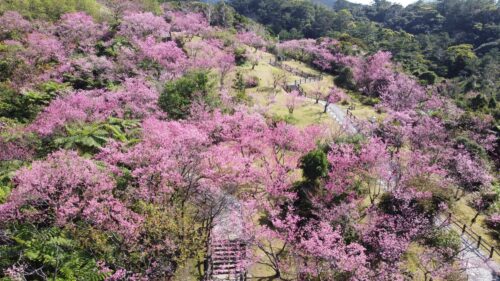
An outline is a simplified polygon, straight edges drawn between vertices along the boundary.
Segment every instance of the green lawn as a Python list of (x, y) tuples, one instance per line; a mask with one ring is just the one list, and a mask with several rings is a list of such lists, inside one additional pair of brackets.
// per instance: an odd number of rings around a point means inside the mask
[(246, 76), (256, 76), (260, 79), (259, 87), (255, 88), (247, 89), (247, 94), (252, 98), (255, 105), (259, 107), (263, 107), (267, 109), (269, 115), (274, 115), (282, 117), (289, 116), (298, 127), (303, 127), (314, 124), (324, 124), (335, 130), (338, 126), (327, 114), (323, 114), (323, 107), (310, 102), (305, 101), (294, 110), (293, 114), (289, 114), (286, 104), (287, 97), (285, 92), (280, 89), (276, 95), (274, 101), (272, 101), (272, 96), (273, 73), (288, 73), (287, 80), (291, 83), (295, 80), (300, 78), (282, 70), (269, 64), (269, 60), (274, 58), (274, 55), (264, 52), (258, 51), (262, 58), (260, 62), (254, 69), (249, 65), (244, 65), (237, 68)]

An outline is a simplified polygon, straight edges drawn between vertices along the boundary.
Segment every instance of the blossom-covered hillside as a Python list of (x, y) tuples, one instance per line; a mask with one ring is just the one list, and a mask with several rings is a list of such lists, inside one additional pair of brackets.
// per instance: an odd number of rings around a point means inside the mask
[[(210, 4), (196, 2), (114, 1), (93, 2), (74, 8), (68, 4), (55, 12), (47, 2), (44, 16), (30, 15), (22, 4), (0, 5), (0, 211), (0, 280), (237, 280), (387, 280), (464, 280), (470, 271), (463, 257), (463, 238), (450, 223), (450, 218), (464, 221), (472, 231), (481, 230), (482, 242), (497, 248), (499, 220), (497, 137), (492, 116), (461, 110), (450, 97), (451, 81), (425, 86), (393, 61), (390, 51), (364, 52), (358, 47), (333, 38), (280, 41), (260, 25), (240, 15), (223, 2)], [(488, 261), (500, 260), (495, 250)]]

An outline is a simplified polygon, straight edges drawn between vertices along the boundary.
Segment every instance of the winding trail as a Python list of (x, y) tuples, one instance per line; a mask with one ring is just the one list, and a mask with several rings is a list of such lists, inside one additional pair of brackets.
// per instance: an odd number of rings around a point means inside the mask
[[(464, 235), (460, 235), (463, 249), (460, 255), (460, 258), (462, 265), (465, 269), (469, 281), (500, 281), (500, 265), (496, 262), (488, 258), (488, 255), (476, 247), (476, 242)], [(331, 118), (335, 120), (339, 125), (345, 128), (348, 133), (357, 133), (358, 131), (352, 123), (348, 121), (346, 115), (342, 109), (335, 104), (330, 104), (327, 109), (327, 112)], [(456, 227), (452, 224), (451, 228), (460, 234), (461, 230)], [(318, 102), (324, 106), (325, 102), (323, 101)], [(307, 100), (314, 102), (314, 100), (308, 98)]]
[[(500, 281), (500, 265), (493, 260), (488, 258), (488, 255), (476, 247), (476, 241), (467, 237), (466, 235), (460, 235), (463, 249), (460, 255), (460, 258), (462, 265), (465, 269), (469, 281)], [(342, 127), (343, 127), (348, 134), (354, 134), (358, 133), (358, 130), (348, 118), (346, 112), (336, 104), (329, 104), (327, 108), (327, 114)], [(451, 224), (450, 228), (460, 234), (461, 230), (457, 227)], [(315, 103), (315, 100), (307, 97), (305, 99), (310, 102)], [(326, 102), (324, 101), (317, 102), (324, 107)], [(387, 190), (387, 184), (382, 184), (383, 188)]]

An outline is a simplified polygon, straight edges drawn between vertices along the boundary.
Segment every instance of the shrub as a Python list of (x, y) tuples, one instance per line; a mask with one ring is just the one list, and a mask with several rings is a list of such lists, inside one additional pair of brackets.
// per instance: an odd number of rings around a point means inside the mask
[(419, 75), (420, 80), (423, 84), (430, 85), (434, 84), (435, 83), (437, 79), (437, 75), (433, 72), (429, 71), (430, 72), (425, 72)]
[(279, 123), (284, 122), (288, 124), (296, 124), (298, 120), (292, 115), (291, 114), (281, 115), (280, 115), (275, 114), (270, 117), (270, 120), (273, 126), (275, 126)]
[(375, 97), (360, 96), (360, 102), (364, 105), (370, 106), (374, 106), (378, 104), (380, 101), (380, 99)]
[(334, 80), (335, 84), (343, 88), (351, 90), (356, 90), (356, 83), (355, 83), (353, 71), (348, 67), (345, 67), (341, 68), (338, 75)]
[(250, 76), (246, 77), (244, 82), (245, 84), (245, 88), (251, 88), (258, 87), (259, 85), (259, 78), (256, 76)]
[(38, 86), (39, 90), (34, 92), (34, 90), (21, 93), (3, 83), (0, 83), (0, 91), (2, 94), (0, 97), (0, 117), (4, 117), (17, 119), (19, 121), (28, 121), (33, 119), (43, 107), (48, 105), (50, 101), (56, 97), (59, 91), (63, 90), (67, 86), (65, 85), (50, 81)]
[(71, 0), (45, 0), (41, 1), (23, 0), (18, 0), (14, 1), (0, 1), (0, 13), (7, 11), (16, 11), (28, 18), (33, 19), (39, 19), (55, 21), (59, 19), (63, 14), (76, 11), (83, 11), (91, 15), (96, 18), (102, 17), (104, 13), (103, 12), (102, 6), (97, 0), (81, 0), (77, 1)]
[(201, 100), (210, 104), (213, 100), (213, 96), (211, 96), (214, 85), (209, 76), (208, 71), (193, 71), (178, 79), (173, 81), (167, 82), (158, 102), (161, 109), (168, 113), (171, 118), (180, 119), (187, 117), (192, 103), (197, 97), (202, 99)]
[(235, 61), (238, 66), (243, 65), (247, 60), (246, 53), (246, 49), (242, 47), (239, 47), (234, 49), (234, 53)]
[(317, 149), (312, 151), (305, 155), (301, 158), (300, 167), (302, 169), (304, 177), (310, 181), (314, 181), (319, 178), (327, 175), (328, 169), (328, 163), (326, 155), (322, 150)]
[(470, 107), (474, 110), (479, 110), (487, 106), (488, 105), (488, 101), (486, 99), (482, 94), (479, 94), (477, 95), (469, 101), (470, 103)]
[(461, 239), (458, 233), (452, 230), (441, 228), (435, 228), (428, 236), (425, 240), (426, 244), (434, 247), (443, 248), (447, 248), (451, 249), (455, 252), (460, 250), (461, 246)]

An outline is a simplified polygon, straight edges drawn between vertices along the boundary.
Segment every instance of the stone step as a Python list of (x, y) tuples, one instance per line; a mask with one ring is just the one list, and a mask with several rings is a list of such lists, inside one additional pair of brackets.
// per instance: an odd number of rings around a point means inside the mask
[(237, 263), (243, 259), (229, 258), (221, 258), (213, 259), (212, 257), (212, 263), (217, 264), (226, 264), (224, 263), (230, 264)]
[(213, 270), (213, 274), (216, 275), (223, 275), (221, 274), (230, 275), (237, 275), (243, 272), (244, 271), (233, 269), (216, 269), (218, 270)]
[(212, 256), (240, 256), (246, 252), (241, 250), (239, 251), (214, 251), (212, 252)]

